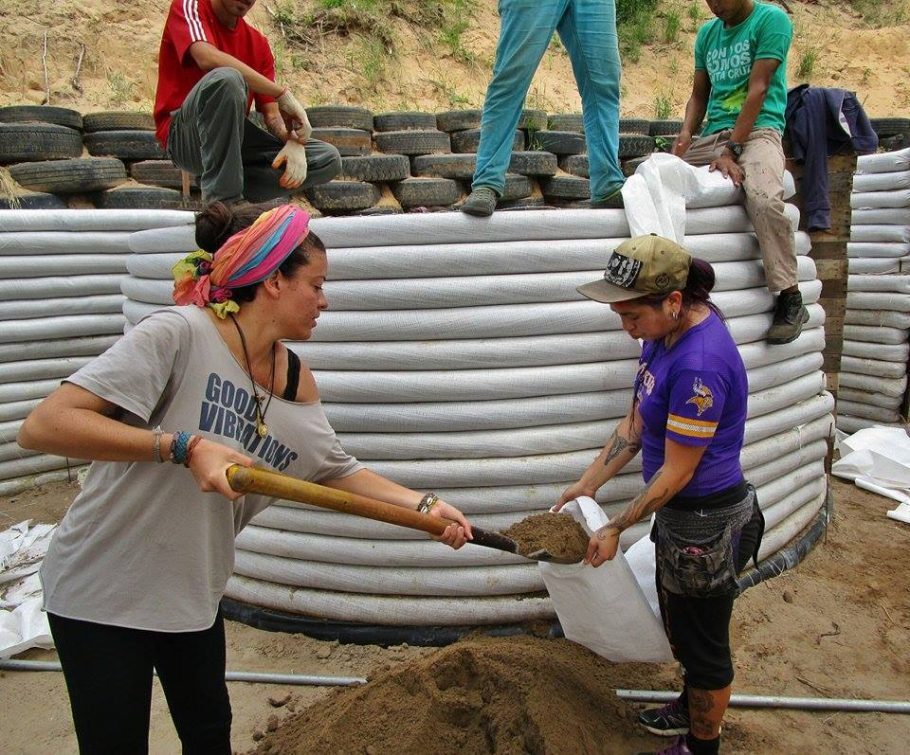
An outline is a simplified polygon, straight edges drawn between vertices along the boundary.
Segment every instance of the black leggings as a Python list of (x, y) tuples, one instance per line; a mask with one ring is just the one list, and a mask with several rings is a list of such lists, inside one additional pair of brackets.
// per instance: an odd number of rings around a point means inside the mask
[(84, 755), (115, 753), (148, 753), (148, 744), (153, 668), (157, 671), (184, 753), (230, 755), (231, 710), (225, 680), (225, 646), (223, 617), (219, 608), (214, 624), (203, 631), (172, 633), (131, 629), (71, 619), (48, 613), (48, 619), (64, 672), (80, 751)]

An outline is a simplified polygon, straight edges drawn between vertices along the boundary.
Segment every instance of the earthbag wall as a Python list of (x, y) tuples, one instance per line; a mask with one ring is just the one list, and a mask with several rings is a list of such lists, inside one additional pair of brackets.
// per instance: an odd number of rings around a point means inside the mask
[(0, 210), (0, 494), (9, 494), (48, 481), (67, 478), (71, 466), (84, 463), (24, 450), (14, 440), (24, 417), (65, 378), (114, 343), (124, 329), (122, 282), (125, 277), (129, 235), (138, 230), (191, 224), (192, 214), (165, 211), (89, 210)]
[(837, 404), (837, 427), (847, 433), (875, 425), (903, 424), (902, 412), (907, 386), (910, 322), (910, 200), (901, 203), (910, 182), (910, 150), (904, 150), (858, 157), (852, 197), (851, 241), (848, 245), (848, 279), (842, 363)]
[[(290, 345), (313, 368), (327, 414), (345, 447), (371, 468), (413, 488), (434, 491), (463, 510), (480, 526), (498, 529), (548, 507), (589, 464), (629, 405), (639, 349), (607, 306), (582, 299), (574, 287), (601, 276), (608, 254), (630, 232), (622, 210), (501, 211), (485, 222), (456, 213), (314, 220), (312, 226), (329, 248), (328, 310), (321, 316), (312, 341)], [(418, 532), (284, 501), (259, 515), (238, 537), (235, 573), (227, 588), (229, 599), (322, 620), (404, 626), (499, 624), (554, 616), (535, 564), (501, 552), (470, 545), (455, 553)], [(798, 233), (800, 286), (812, 316), (799, 340), (771, 348), (762, 339), (771, 322), (773, 299), (764, 287), (758, 247), (741, 206), (694, 209), (687, 213), (687, 248), (716, 265), (719, 279), (716, 301), (724, 310), (750, 372), (750, 397), (744, 462), (769, 521), (763, 556), (779, 550), (813, 520), (825, 499), (824, 455), (832, 426), (833, 399), (824, 390), (822, 359), (824, 314), (817, 302), (820, 292), (806, 234)], [(123, 309), (130, 323), (170, 302), (170, 266), (193, 246), (192, 229), (179, 228), (133, 234)], [(608, 515), (615, 514), (642, 486), (637, 461), (598, 493)], [(647, 532), (643, 525), (624, 534), (624, 548)]]

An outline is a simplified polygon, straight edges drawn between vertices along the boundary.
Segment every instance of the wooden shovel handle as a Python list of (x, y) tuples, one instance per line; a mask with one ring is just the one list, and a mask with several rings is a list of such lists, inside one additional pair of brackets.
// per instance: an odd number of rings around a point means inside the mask
[(313, 483), (271, 471), (234, 464), (227, 471), (227, 479), (232, 489), (238, 492), (259, 494), (316, 505), (321, 507), (423, 531), (438, 536), (444, 532), (450, 521), (367, 497)]

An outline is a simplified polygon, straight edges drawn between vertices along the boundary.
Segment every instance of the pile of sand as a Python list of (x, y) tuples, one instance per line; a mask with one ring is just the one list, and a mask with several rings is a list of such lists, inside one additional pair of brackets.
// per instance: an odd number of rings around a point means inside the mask
[(528, 556), (537, 550), (545, 550), (556, 559), (568, 563), (579, 563), (585, 556), (590, 538), (580, 524), (573, 518), (565, 514), (546, 512), (527, 517), (509, 527), (503, 534), (518, 542), (520, 555)]
[(505, 638), (470, 638), (400, 666), (385, 668), (362, 687), (338, 689), (320, 702), (292, 715), (261, 741), (255, 753), (317, 753), (327, 755), (338, 753), (442, 755), (448, 753), (488, 753), (524, 755), (589, 752), (625, 752), (631, 739), (640, 739), (645, 749), (654, 742), (635, 725), (635, 712), (615, 696), (615, 689), (648, 687), (654, 681), (654, 667), (644, 664), (615, 665), (570, 641), (521, 636)]

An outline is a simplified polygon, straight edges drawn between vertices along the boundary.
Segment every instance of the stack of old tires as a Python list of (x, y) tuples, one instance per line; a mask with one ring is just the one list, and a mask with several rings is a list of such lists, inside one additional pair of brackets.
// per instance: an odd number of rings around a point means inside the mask
[(851, 240), (848, 245), (849, 269), (842, 366), (838, 396), (838, 428), (848, 433), (877, 424), (899, 424), (907, 388), (908, 334), (910, 330), (910, 148), (859, 157), (851, 198)]
[[(458, 213), (317, 219), (312, 226), (329, 247), (328, 308), (310, 342), (291, 345), (314, 370), (328, 416), (345, 447), (375, 470), (416, 489), (433, 490), (468, 513), (479, 526), (496, 530), (548, 507), (592, 460), (628, 407), (639, 348), (608, 307), (580, 298), (575, 286), (601, 276), (609, 252), (630, 233), (623, 210), (504, 211), (482, 222)], [(227, 595), (249, 611), (276, 610), (303, 629), (330, 622), (406, 627), (439, 627), (517, 622), (554, 615), (535, 564), (476, 545), (453, 552), (416, 532), (288, 501), (263, 512), (239, 537), (235, 572)], [(742, 208), (734, 205), (688, 210), (686, 244), (697, 255), (715, 263), (719, 281), (716, 302), (724, 309), (749, 371), (750, 394), (743, 465), (758, 491), (768, 524), (763, 555), (779, 552), (816, 518), (826, 496), (824, 459), (833, 423), (833, 398), (825, 392), (822, 362), (824, 312), (817, 303), (821, 291), (805, 234), (798, 233), (800, 287), (812, 317), (798, 340), (781, 347), (764, 343), (774, 303), (764, 284), (758, 246)], [(171, 264), (194, 245), (189, 229), (139, 232), (132, 237), (124, 312), (131, 322), (169, 302)], [(641, 488), (639, 466), (635, 463), (599, 493), (607, 513), (614, 514)], [(623, 545), (647, 532), (642, 524), (628, 532)]]
[(122, 312), (124, 298), (119, 289), (125, 277), (129, 235), (137, 230), (191, 223), (190, 213), (150, 211), (117, 211), (50, 209), (0, 210), (0, 494), (7, 494), (51, 480), (65, 478), (75, 461), (27, 451), (18, 446), (14, 439), (24, 417), (66, 377), (114, 343), (123, 331), (125, 321)]
[(167, 186), (180, 183), (179, 172), (165, 157), (154, 136), (154, 125), (150, 114), (134, 112), (97, 112), (84, 115), (61, 106), (20, 106), (0, 107), (0, 164), (6, 165), (14, 185), (0, 195), (1, 207), (42, 208), (94, 206), (105, 209), (174, 208), (181, 206), (181, 193)]

